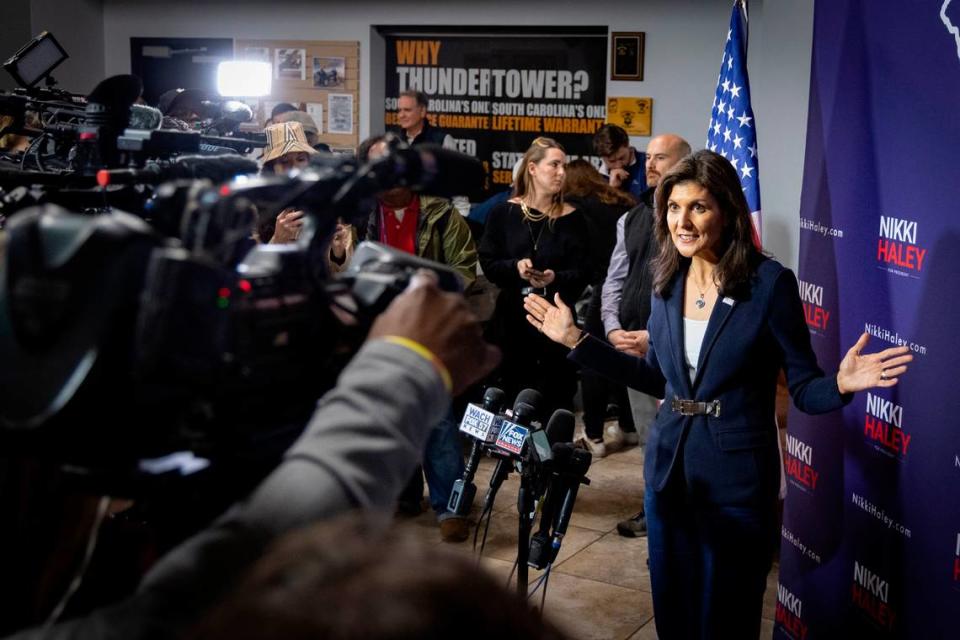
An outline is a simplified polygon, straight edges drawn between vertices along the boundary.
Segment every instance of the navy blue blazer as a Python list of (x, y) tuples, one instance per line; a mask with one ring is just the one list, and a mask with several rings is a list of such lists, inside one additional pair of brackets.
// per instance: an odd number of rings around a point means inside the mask
[[(570, 353), (570, 359), (620, 383), (665, 400), (648, 435), (644, 468), (645, 486), (661, 492), (673, 473), (683, 473), (688, 493), (717, 505), (745, 505), (770, 504), (778, 493), (780, 468), (775, 425), (775, 395), (779, 369), (784, 368), (792, 400), (801, 411), (813, 414), (837, 410), (852, 399), (852, 394), (840, 395), (835, 376), (825, 377), (813, 352), (794, 273), (770, 258), (758, 262), (753, 279), (738, 293), (718, 298), (709, 320), (700, 353), (695, 380), (691, 383), (684, 355), (683, 315), (684, 279), (690, 262), (685, 260), (664, 297), (653, 296), (649, 323), (650, 345), (645, 360), (617, 351), (602, 340), (590, 337)], [(673, 398), (720, 402), (720, 416), (684, 416), (670, 409)]]

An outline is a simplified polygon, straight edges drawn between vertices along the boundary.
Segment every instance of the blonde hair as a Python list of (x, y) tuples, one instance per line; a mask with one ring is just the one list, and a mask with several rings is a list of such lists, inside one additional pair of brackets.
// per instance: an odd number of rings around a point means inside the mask
[[(561, 144), (551, 138), (543, 137), (537, 137), (526, 152), (521, 161), (521, 170), (514, 187), (513, 197), (519, 199), (523, 204), (523, 200), (528, 193), (535, 191), (529, 169), (530, 162), (536, 164), (543, 160), (550, 149), (557, 149), (565, 154), (565, 149)], [(544, 217), (555, 217), (563, 211), (564, 197), (563, 188), (553, 196), (550, 210), (545, 212), (543, 216), (532, 215), (524, 204), (521, 207), (525, 218), (532, 221), (538, 221)]]

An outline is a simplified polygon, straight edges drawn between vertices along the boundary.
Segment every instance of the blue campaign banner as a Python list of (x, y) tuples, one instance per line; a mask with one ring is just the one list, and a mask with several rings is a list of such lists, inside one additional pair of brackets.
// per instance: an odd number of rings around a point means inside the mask
[(960, 296), (960, 119), (960, 0), (817, 0), (815, 10), (809, 116), (802, 196), (799, 278), (808, 326), (823, 369), (832, 371), (864, 330), (872, 336), (866, 352), (906, 344), (916, 359), (897, 387), (858, 393), (844, 411), (817, 417), (791, 412), (785, 459), (789, 477), (782, 535), (775, 638), (960, 638), (956, 613), (960, 604), (960, 323), (955, 300)]

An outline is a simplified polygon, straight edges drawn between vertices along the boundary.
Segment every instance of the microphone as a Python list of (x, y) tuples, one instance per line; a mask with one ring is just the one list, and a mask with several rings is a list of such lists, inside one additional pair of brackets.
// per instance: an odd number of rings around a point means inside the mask
[(257, 163), (241, 156), (230, 154), (216, 156), (185, 155), (168, 164), (150, 163), (142, 169), (125, 169), (101, 170), (97, 172), (97, 183), (103, 187), (116, 184), (155, 184), (178, 179), (208, 179), (216, 183), (225, 182), (241, 174), (255, 174), (258, 170)]
[(575, 419), (574, 414), (565, 409), (556, 409), (548, 421), (546, 428), (546, 432), (551, 446), (560, 443), (568, 443), (573, 441), (575, 426)]
[(565, 467), (563, 475), (566, 479), (567, 486), (562, 505), (553, 528), (552, 557), (555, 558), (570, 521), (580, 484), (589, 484), (589, 480), (585, 476), (592, 462), (592, 456), (589, 451), (577, 448), (572, 448), (569, 462)]
[(139, 130), (159, 130), (162, 124), (163, 116), (159, 109), (146, 105), (134, 104), (130, 106), (130, 115), (127, 128)]
[(142, 81), (134, 75), (124, 74), (109, 77), (98, 83), (87, 97), (87, 102), (117, 109), (127, 109), (135, 102), (142, 92), (143, 88)]
[(520, 391), (515, 400), (513, 410), (515, 415), (520, 405), (527, 405), (527, 409), (521, 409), (521, 411), (528, 411), (530, 420), (540, 422), (540, 408), (543, 402), (543, 398), (540, 392), (531, 388)]
[(552, 446), (558, 443), (572, 442), (575, 426), (575, 417), (570, 411), (563, 409), (557, 409), (551, 416), (545, 429), (535, 430), (530, 434), (530, 440), (534, 446), (535, 462), (544, 463), (552, 460)]
[[(557, 467), (556, 473), (550, 487), (548, 499), (552, 510), (556, 511), (556, 503), (562, 499), (559, 511), (556, 516), (548, 515), (545, 507), (542, 517), (540, 529), (531, 539), (528, 564), (540, 570), (554, 562), (558, 554), (572, 515), (580, 484), (589, 484), (589, 479), (585, 477), (592, 460), (591, 452), (575, 447), (569, 443), (559, 443), (554, 446), (555, 459), (562, 462)], [(552, 526), (552, 537), (548, 530)]]
[(474, 157), (433, 144), (426, 144), (408, 148), (391, 149), (390, 153), (369, 164), (360, 176), (372, 192), (383, 191), (396, 187), (407, 187), (415, 191), (446, 197), (462, 195), (478, 200), (481, 195), (485, 173), (481, 162)]
[(484, 512), (492, 508), (496, 494), (505, 479), (511, 471), (514, 459), (519, 458), (529, 431), (528, 427), (533, 418), (538, 412), (538, 408), (542, 400), (541, 394), (534, 389), (525, 389), (518, 394), (513, 409), (512, 421), (503, 418), (495, 443), (495, 449), (501, 456), (491, 477), (483, 508)]
[(501, 388), (491, 387), (486, 390), (483, 399), (483, 407), (478, 407), (473, 404), (468, 404), (459, 430), (473, 437), (472, 448), (465, 467), (463, 478), (455, 480), (447, 506), (448, 511), (463, 516), (467, 514), (476, 494), (476, 486), (473, 481), (478, 465), (483, 446), (494, 441), (499, 430), (498, 414), (503, 410), (505, 395)]
[(540, 520), (540, 525), (537, 532), (530, 538), (530, 549), (528, 557), (528, 565), (538, 569), (543, 569), (553, 560), (550, 530), (553, 526), (556, 515), (564, 496), (564, 488), (559, 470), (568, 467), (574, 448), (572, 443), (556, 443), (552, 446), (553, 464), (554, 469), (541, 511)]
[(93, 174), (97, 168), (104, 166), (117, 166), (119, 162), (117, 138), (131, 118), (131, 107), (142, 91), (143, 85), (138, 77), (131, 75), (116, 75), (101, 81), (88, 96), (82, 123), (79, 129), (79, 143), (76, 155), (76, 164), (84, 174)]
[(549, 561), (550, 539), (550, 529), (556, 513), (562, 490), (555, 470), (562, 469), (569, 462), (575, 426), (575, 416), (565, 409), (557, 409), (549, 419), (545, 432), (549, 453), (546, 454), (540, 450), (543, 445), (537, 446), (537, 440), (533, 439), (540, 462), (547, 464), (539, 466), (533, 486), (535, 495), (545, 495), (540, 517), (540, 526), (537, 532), (531, 537), (528, 564), (542, 570)]
[(486, 390), (483, 399), (483, 405), (479, 407), (472, 403), (468, 404), (460, 425), (460, 431), (480, 442), (491, 443), (496, 439), (498, 428), (497, 415), (503, 410), (505, 395), (501, 388), (491, 387)]

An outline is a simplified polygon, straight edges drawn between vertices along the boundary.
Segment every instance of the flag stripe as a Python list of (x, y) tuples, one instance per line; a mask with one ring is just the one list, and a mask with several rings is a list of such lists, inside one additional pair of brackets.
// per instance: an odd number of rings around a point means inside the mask
[(746, 64), (746, 27), (739, 1), (734, 3), (729, 29), (720, 67), (707, 135), (706, 147), (728, 159), (736, 170), (754, 220), (756, 234), (760, 238), (761, 220), (757, 141), (754, 116), (751, 104), (749, 82)]

